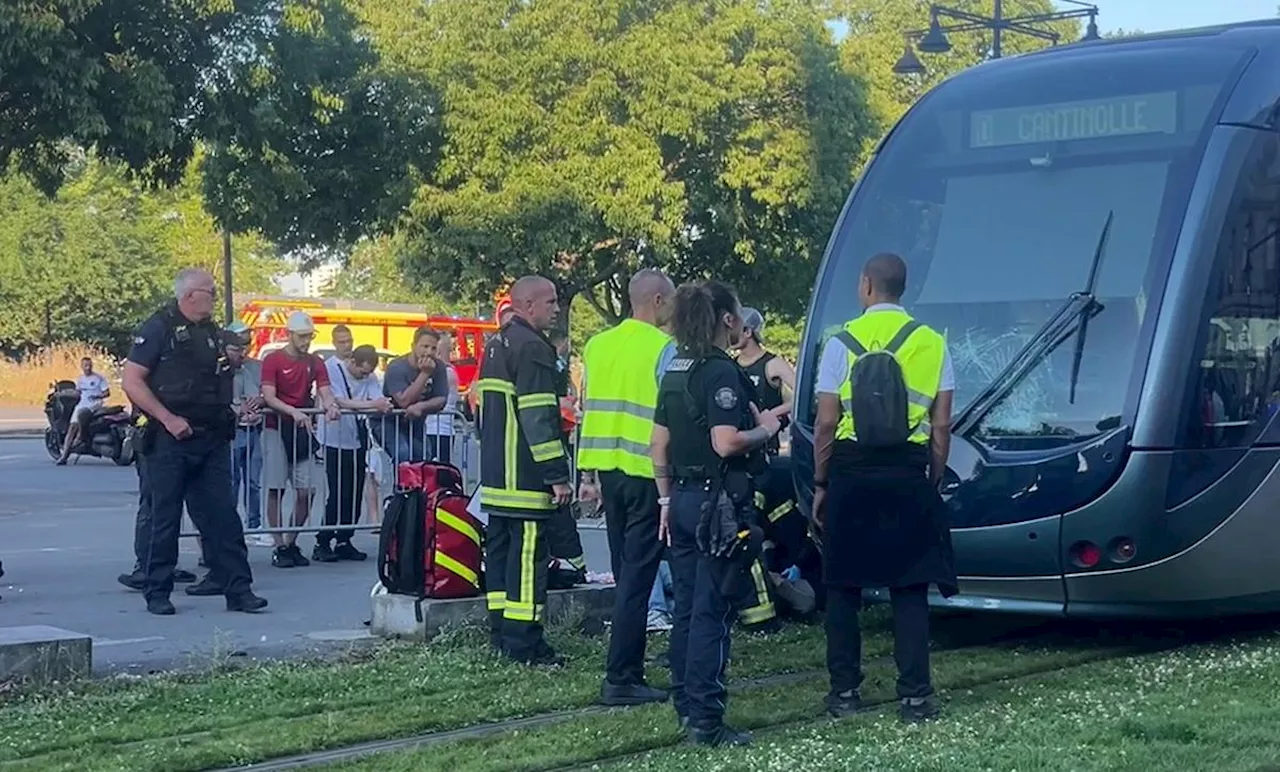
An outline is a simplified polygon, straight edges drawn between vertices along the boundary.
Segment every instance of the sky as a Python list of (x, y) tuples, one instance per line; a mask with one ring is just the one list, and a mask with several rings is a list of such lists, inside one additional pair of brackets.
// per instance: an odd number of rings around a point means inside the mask
[[(1091, 0), (1099, 8), (1098, 23), (1101, 32), (1121, 29), (1153, 32), (1276, 17), (1280, 0)], [(1070, 7), (1067, 3), (1057, 2), (1058, 7)]]

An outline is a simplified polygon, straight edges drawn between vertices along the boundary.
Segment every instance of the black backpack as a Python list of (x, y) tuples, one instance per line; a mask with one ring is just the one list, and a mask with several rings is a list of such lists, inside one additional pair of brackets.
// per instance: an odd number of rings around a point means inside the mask
[(897, 352), (913, 332), (922, 326), (919, 322), (910, 319), (884, 347), (869, 350), (844, 329), (835, 335), (856, 357), (849, 376), (852, 395), (850, 410), (854, 423), (857, 443), (862, 446), (875, 448), (901, 445), (907, 442), (911, 432), (908, 422), (908, 393), (902, 369), (896, 357)]

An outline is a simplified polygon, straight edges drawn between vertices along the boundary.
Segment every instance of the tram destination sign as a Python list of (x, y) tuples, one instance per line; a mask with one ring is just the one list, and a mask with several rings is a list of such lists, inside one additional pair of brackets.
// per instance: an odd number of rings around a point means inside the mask
[(1157, 133), (1176, 134), (1178, 127), (1177, 92), (1170, 91), (1103, 99), (1000, 109), (971, 113), (970, 146), (974, 148), (986, 148), (1045, 142), (1070, 141)]

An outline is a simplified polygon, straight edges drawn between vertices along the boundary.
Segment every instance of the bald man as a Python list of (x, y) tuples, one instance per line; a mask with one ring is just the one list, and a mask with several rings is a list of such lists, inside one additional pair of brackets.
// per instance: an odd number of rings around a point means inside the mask
[(883, 252), (866, 261), (857, 291), (864, 311), (826, 343), (817, 371), (813, 519), (824, 535), (823, 575), (827, 586), (827, 659), (831, 688), (826, 698), (827, 711), (838, 718), (860, 709), (861, 641), (858, 618), (863, 587), (889, 588), (892, 608), (901, 718), (914, 723), (937, 715), (929, 669), (929, 584), (936, 584), (945, 597), (958, 592), (946, 512), (937, 488), (945, 471), (950, 442), (951, 405), (955, 382), (944, 336), (911, 318), (900, 302), (907, 285), (907, 267), (899, 256)]
[(659, 270), (647, 269), (637, 272), (628, 283), (632, 316), (613, 328), (593, 336), (585, 348), (584, 413), (577, 460), (583, 475), (581, 498), (602, 498), (616, 588), (607, 670), (601, 693), (601, 703), (616, 706), (665, 701), (667, 693), (646, 684), (644, 668), (649, 598), (665, 548), (656, 538), (660, 513), (654, 469), (649, 450), (661, 374), (675, 357), (675, 346), (664, 329), (671, 321), (675, 291), (672, 281)]
[(559, 377), (556, 352), (546, 334), (559, 318), (557, 287), (544, 277), (526, 276), (517, 281), (510, 291), (513, 317), (487, 344), (482, 370), (474, 387), (479, 391), (481, 468), (480, 502), (489, 519), (485, 549), (487, 603), (492, 645), (511, 659), (531, 665), (560, 665), (562, 660), (544, 639), (542, 621), (546, 603), (549, 559), (547, 524), (557, 510), (568, 505), (572, 498), (566, 442), (561, 423), (557, 387)]

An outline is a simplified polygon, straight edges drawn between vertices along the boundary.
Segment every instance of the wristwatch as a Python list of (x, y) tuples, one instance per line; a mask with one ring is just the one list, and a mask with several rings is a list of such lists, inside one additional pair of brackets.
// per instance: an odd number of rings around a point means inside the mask
[(825, 480), (820, 481), (815, 479), (814, 484), (815, 489), (824, 490), (828, 488), (829, 481)]
[(657, 501), (660, 507), (664, 507), (669, 506), (670, 502), (670, 497), (659, 497)]

